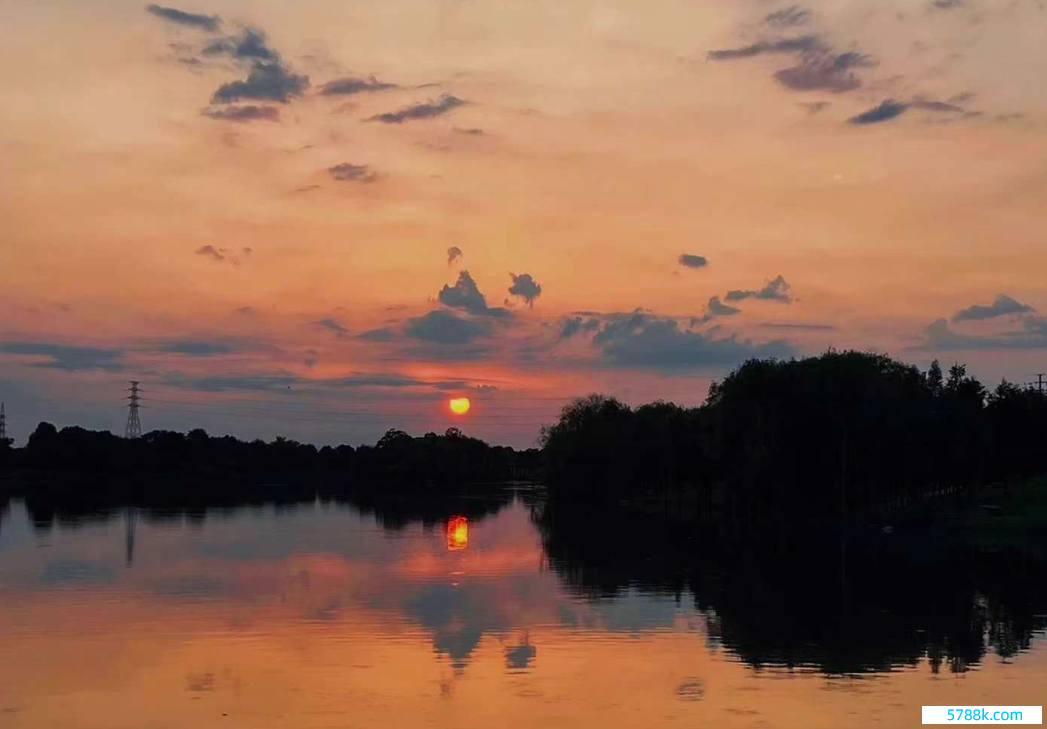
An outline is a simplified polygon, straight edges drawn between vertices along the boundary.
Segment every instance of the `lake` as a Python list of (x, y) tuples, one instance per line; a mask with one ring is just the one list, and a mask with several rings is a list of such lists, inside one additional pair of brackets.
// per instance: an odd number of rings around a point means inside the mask
[(1036, 550), (971, 551), (965, 544), (938, 549), (893, 539), (752, 549), (640, 524), (627, 517), (610, 522), (551, 510), (532, 492), (507, 493), (421, 504), (308, 502), (204, 509), (81, 509), (74, 513), (16, 500), (6, 503), (0, 528), (0, 728), (287, 727), (477, 727), (908, 727), (920, 723), (920, 705), (1041, 705), (1047, 680), (1047, 616), (1042, 563)]

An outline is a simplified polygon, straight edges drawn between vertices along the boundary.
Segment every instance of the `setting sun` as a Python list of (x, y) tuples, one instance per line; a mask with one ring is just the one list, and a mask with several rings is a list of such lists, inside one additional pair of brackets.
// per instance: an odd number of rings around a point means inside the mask
[(469, 399), (465, 397), (458, 398), (452, 398), (449, 402), (449, 406), (452, 412), (458, 415), (462, 415), (466, 413), (470, 410), (471, 404)]
[(462, 516), (454, 516), (449, 519), (447, 525), (447, 549), (450, 551), (457, 551), (465, 549), (468, 544), (468, 521), (466, 517)]

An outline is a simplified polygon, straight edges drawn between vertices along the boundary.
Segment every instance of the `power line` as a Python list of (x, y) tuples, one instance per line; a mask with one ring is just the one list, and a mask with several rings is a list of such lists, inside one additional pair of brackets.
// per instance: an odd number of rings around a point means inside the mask
[(130, 439), (138, 439), (141, 435), (141, 425), (139, 416), (140, 398), (139, 381), (130, 381), (131, 386), (129, 390), (131, 394), (128, 398), (129, 402), (128, 418), (125, 429), (125, 438)]

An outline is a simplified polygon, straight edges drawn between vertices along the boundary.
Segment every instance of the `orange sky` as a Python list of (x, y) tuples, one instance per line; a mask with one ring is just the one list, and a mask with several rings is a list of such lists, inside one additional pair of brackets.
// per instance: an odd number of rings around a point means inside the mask
[[(925, 366), (932, 357), (965, 361), (986, 381), (1027, 380), (1047, 366), (1044, 222), (1047, 93), (1038, 76), (1047, 62), (1046, 11), (1034, 0), (773, 3), (769, 1), (506, 3), (436, 0), (362, 4), (209, 1), (177, 6), (53, 0), (39, 3), (4, 2), (0, 44), (0, 395), (7, 403), (11, 433), (21, 441), (41, 419), (120, 430), (123, 381), (138, 378), (153, 399), (142, 425), (330, 442), (373, 440), (392, 425), (416, 432), (456, 425), (495, 441), (527, 446), (567, 397), (598, 389), (638, 402), (662, 396), (697, 405), (709, 382), (747, 357), (813, 354), (829, 346), (877, 349)], [(462, 423), (451, 420), (444, 403), (452, 395), (470, 395), (475, 407)], [(699, 268), (680, 264), (682, 253), (706, 260)]]

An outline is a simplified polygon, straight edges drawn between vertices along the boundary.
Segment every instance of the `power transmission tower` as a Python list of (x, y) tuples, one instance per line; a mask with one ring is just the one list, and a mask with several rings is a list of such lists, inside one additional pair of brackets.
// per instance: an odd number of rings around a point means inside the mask
[(130, 395), (127, 399), (129, 400), (129, 407), (128, 418), (125, 430), (125, 438), (130, 439), (135, 439), (141, 437), (141, 425), (139, 415), (140, 398), (139, 381), (130, 381), (131, 386), (129, 389)]
[(0, 441), (6, 440), (6, 418), (4, 406), (4, 402), (0, 402)]

